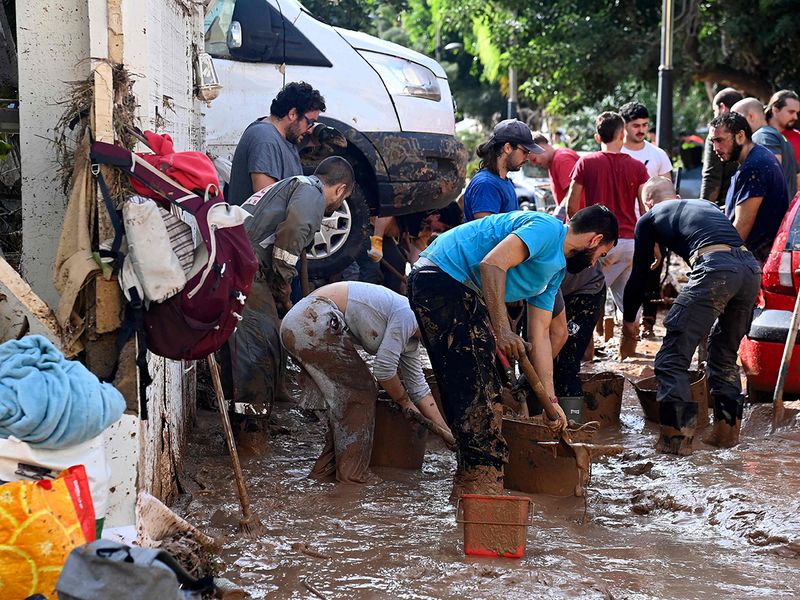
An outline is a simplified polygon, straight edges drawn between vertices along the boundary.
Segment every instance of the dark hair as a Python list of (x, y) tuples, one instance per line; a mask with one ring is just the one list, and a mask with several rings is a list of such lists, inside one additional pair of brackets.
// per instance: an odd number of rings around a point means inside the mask
[(743, 94), (739, 91), (731, 87), (727, 87), (719, 91), (713, 98), (713, 106), (717, 107), (721, 104), (723, 104), (730, 109), (736, 103), (744, 98)]
[(464, 215), (463, 211), (457, 201), (452, 201), (444, 207), (433, 213), (434, 214), (438, 214), (440, 221), (451, 227), (455, 227), (463, 223)]
[(549, 140), (543, 133), (539, 131), (535, 131), (533, 134), (533, 142), (538, 145), (545, 144), (549, 144)]
[(752, 130), (746, 118), (738, 112), (730, 111), (715, 118), (709, 123), (709, 127), (719, 128), (723, 126), (735, 137), (740, 131), (744, 132), (748, 141), (752, 139)]
[(649, 119), (649, 112), (645, 105), (638, 102), (633, 101), (627, 103), (620, 107), (619, 112), (626, 124), (633, 120), (640, 119)]
[(616, 246), (619, 236), (618, 221), (614, 214), (605, 206), (597, 204), (582, 209), (576, 212), (569, 222), (569, 230), (576, 234), (591, 233), (597, 233), (602, 234), (604, 242), (613, 242)]
[(595, 122), (596, 131), (603, 143), (609, 143), (616, 138), (624, 127), (624, 120), (619, 114), (611, 111), (605, 111), (598, 116)]
[[(499, 172), (497, 165), (497, 159), (502, 153), (502, 148), (506, 142), (502, 142), (494, 141), (490, 140), (479, 145), (476, 150), (476, 154), (480, 159), (479, 168), (487, 170), (498, 176)], [(516, 147), (515, 143), (507, 142), (511, 143), (512, 147)]]
[(791, 90), (781, 90), (772, 95), (766, 107), (766, 116), (769, 120), (772, 116), (772, 107), (776, 108), (779, 110), (783, 109), (787, 104), (787, 100), (791, 99), (800, 101), (797, 93)]
[(286, 116), (293, 107), (298, 113), (303, 114), (310, 111), (319, 111), (324, 112), (326, 108), (325, 102), (319, 91), (313, 88), (310, 84), (303, 82), (292, 82), (285, 85), (272, 101), (270, 108), (270, 114), (275, 117), (282, 118)]
[(355, 180), (353, 168), (347, 160), (339, 156), (331, 156), (323, 160), (315, 169), (314, 174), (325, 185), (329, 186), (338, 185), (343, 183), (347, 185), (348, 189), (352, 190)]

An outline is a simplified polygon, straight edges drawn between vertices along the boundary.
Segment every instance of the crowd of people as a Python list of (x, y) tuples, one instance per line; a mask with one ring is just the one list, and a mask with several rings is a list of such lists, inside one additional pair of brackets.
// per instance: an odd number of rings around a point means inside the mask
[[(690, 266), (689, 278), (664, 320), (666, 333), (655, 361), (661, 427), (656, 447), (661, 453), (691, 454), (698, 406), (690, 400), (688, 370), (696, 349), (707, 344), (707, 368), (715, 424), (704, 442), (729, 448), (737, 443), (744, 401), (736, 362), (738, 346), (748, 330), (760, 283), (761, 268), (798, 185), (797, 157), (800, 135), (795, 129), (800, 102), (794, 91), (778, 91), (766, 105), (729, 88), (716, 94), (704, 152), (701, 198), (681, 199), (673, 188), (672, 163), (666, 152), (648, 140), (650, 117), (647, 107), (635, 100), (598, 116), (594, 124), (599, 151), (579, 154), (512, 118), (500, 122), (477, 151), (481, 166), (464, 191), (460, 206), (418, 216), (400, 226), (395, 218), (378, 219), (360, 266), (384, 259), (388, 241), (412, 267), (407, 279), (395, 269), (395, 290), (370, 282), (366, 266), (357, 281), (338, 281), (300, 294), (299, 262), (326, 215), (337, 209), (353, 190), (356, 178), (350, 163), (339, 155), (324, 159), (310, 176), (303, 175), (299, 149), (314, 142), (325, 103), (320, 93), (303, 83), (290, 83), (274, 98), (269, 115), (248, 126), (234, 154), (228, 198), (252, 214), (245, 227), (261, 265), (241, 325), (229, 342), (226, 362), (241, 433), (261, 431), (270, 404), (284, 393), (287, 351), (300, 366), (304, 407), (327, 409), (327, 443), (311, 475), (346, 482), (367, 482), (378, 384), (401, 407), (421, 413), (455, 441), (457, 464), (452, 493), (502, 494), (507, 447), (502, 435), (502, 387), (510, 385), (501, 366), (529, 358), (550, 400), (539, 407), (546, 423), (558, 432), (569, 425), (558, 399), (583, 395), (578, 375), (584, 358), (591, 357), (593, 334), (610, 294), (621, 328), (618, 359), (634, 356), (640, 335), (652, 335), (664, 259), (672, 251)], [(509, 174), (527, 163), (546, 168), (557, 207), (555, 214), (521, 211)], [(434, 401), (419, 356), (424, 345), (441, 393), (441, 411)], [(375, 356), (371, 374), (356, 347)]]

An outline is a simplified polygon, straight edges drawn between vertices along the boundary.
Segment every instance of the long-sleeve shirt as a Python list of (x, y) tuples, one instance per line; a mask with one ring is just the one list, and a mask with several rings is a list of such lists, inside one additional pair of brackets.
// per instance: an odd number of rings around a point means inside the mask
[(375, 356), (373, 367), (373, 373), (378, 381), (384, 381), (390, 379), (400, 371), (411, 401), (416, 403), (431, 392), (424, 376), (420, 355), (420, 342), (416, 334), (418, 326), (415, 316), (409, 305), (408, 299), (382, 286), (360, 282), (348, 282), (348, 298), (345, 313), (345, 322), (353, 335), (366, 352)]
[(689, 262), (692, 255), (701, 248), (716, 244), (724, 244), (734, 247), (742, 246), (743, 242), (733, 225), (715, 205), (705, 200), (667, 200), (658, 204), (639, 219), (635, 231), (635, 248), (631, 274), (624, 291), (623, 314), (625, 321), (633, 322), (644, 298), (650, 267), (654, 259), (654, 245), (658, 243), (668, 248)]
[(320, 229), (325, 209), (325, 201), (321, 183), (317, 177), (296, 176), (280, 181), (254, 194), (243, 203), (242, 207), (254, 216), (246, 221), (245, 226), (250, 243), (263, 268), (271, 270), (287, 284), (297, 275), (296, 264), (305, 248), (313, 241), (315, 233)]

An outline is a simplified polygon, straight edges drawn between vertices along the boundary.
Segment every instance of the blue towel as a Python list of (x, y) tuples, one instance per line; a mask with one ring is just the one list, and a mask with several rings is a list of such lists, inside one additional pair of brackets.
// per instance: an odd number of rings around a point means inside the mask
[(56, 449), (68, 447), (95, 437), (120, 418), (126, 406), (123, 395), (110, 384), (102, 383), (80, 362), (66, 360), (60, 351), (47, 339), (37, 334), (0, 344), (0, 438), (14, 437), (41, 448)]

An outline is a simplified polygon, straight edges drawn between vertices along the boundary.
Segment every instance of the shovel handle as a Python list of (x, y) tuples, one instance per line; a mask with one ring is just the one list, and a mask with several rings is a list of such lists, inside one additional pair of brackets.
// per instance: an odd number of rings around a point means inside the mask
[[(783, 393), (788, 372), (798, 332), (798, 325), (800, 321), (800, 293), (798, 293), (795, 304), (789, 328), (787, 334), (787, 338), (782, 357), (773, 398), (773, 430), (776, 429), (783, 418), (784, 411), (783, 400)], [(800, 270), (795, 273), (800, 275)]]

